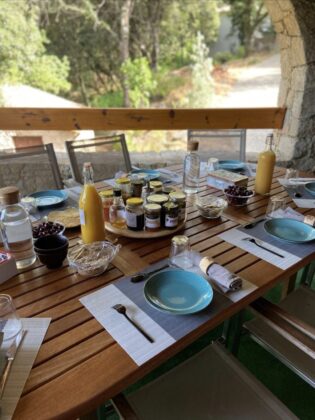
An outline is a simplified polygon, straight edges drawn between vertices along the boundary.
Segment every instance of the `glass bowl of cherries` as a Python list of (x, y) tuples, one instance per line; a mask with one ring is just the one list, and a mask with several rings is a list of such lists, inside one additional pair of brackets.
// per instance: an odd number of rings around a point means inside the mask
[(225, 194), (227, 200), (229, 205), (238, 207), (245, 206), (248, 204), (248, 200), (252, 197), (254, 196), (254, 191), (250, 190), (243, 186), (231, 185), (224, 190)]
[(44, 221), (33, 225), (32, 230), (34, 240), (46, 236), (58, 234), (62, 235), (65, 231), (65, 227), (62, 223), (58, 222)]

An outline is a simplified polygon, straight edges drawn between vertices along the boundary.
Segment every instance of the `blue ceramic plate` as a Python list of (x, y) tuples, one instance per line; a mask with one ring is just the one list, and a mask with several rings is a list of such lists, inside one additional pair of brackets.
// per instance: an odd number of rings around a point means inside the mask
[(310, 194), (315, 195), (315, 182), (309, 182), (305, 184), (305, 188)]
[(315, 240), (315, 229), (309, 225), (299, 221), (292, 219), (281, 218), (277, 219), (272, 219), (265, 222), (264, 225), (265, 231), (269, 234), (279, 239), (294, 243), (306, 243)]
[(219, 168), (222, 169), (230, 171), (241, 171), (245, 169), (245, 163), (238, 160), (219, 160)]
[(150, 180), (152, 180), (156, 179), (160, 177), (160, 172), (156, 170), (150, 169), (136, 169), (131, 171), (132, 174), (139, 174), (141, 177), (141, 174), (143, 174), (143, 178), (148, 177), (149, 177)]
[(147, 281), (144, 288), (144, 295), (147, 301), (155, 308), (164, 312), (183, 315), (190, 314), (201, 311), (209, 305), (213, 297), (213, 291), (209, 283), (203, 277), (191, 272), (180, 270), (165, 270), (151, 276)]
[(68, 197), (68, 193), (64, 190), (48, 190), (46, 191), (42, 191), (31, 194), (30, 195), (30, 196), (35, 198), (36, 200), (36, 205), (39, 207), (48, 207), (55, 206), (64, 202)]

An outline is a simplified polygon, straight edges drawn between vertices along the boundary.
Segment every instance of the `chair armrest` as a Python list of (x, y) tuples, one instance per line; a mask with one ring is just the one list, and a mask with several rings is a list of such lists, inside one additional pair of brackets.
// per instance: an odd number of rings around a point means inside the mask
[(117, 395), (111, 399), (113, 405), (120, 417), (124, 420), (138, 420), (138, 418), (132, 408), (123, 394), (119, 394)]
[(269, 325), (294, 344), (313, 358), (315, 358), (315, 330), (311, 325), (307, 324), (292, 314), (287, 312), (282, 308), (270, 302), (263, 298), (260, 298), (251, 304), (251, 307), (257, 315), (263, 318)]

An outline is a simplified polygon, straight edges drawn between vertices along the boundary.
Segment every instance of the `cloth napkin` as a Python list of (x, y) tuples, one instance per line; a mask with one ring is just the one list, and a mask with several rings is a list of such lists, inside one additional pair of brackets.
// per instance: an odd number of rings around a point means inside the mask
[(311, 225), (314, 226), (315, 219), (314, 216), (305, 216), (296, 211), (290, 207), (285, 208), (287, 209), (278, 209), (275, 211), (269, 214), (269, 217), (274, 218), (288, 218), (303, 222)]
[[(190, 251), (190, 258), (194, 266), (199, 267), (201, 271), (208, 276), (213, 283), (224, 293), (226, 293), (242, 289), (242, 279), (238, 276), (218, 264), (213, 262), (210, 258), (202, 256), (199, 252), (195, 251)], [(180, 268), (185, 268), (184, 266)]]

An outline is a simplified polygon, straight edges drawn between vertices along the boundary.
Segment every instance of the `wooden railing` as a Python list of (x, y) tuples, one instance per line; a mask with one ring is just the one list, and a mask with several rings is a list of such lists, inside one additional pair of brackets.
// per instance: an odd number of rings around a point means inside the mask
[(198, 129), (210, 130), (221, 129), (262, 129), (267, 128), (282, 129), (286, 109), (274, 107), (272, 108), (251, 108), (229, 109), (126, 109), (70, 108), (0, 108), (0, 130), (83, 130), (87, 129), (100, 130), (175, 130)]

